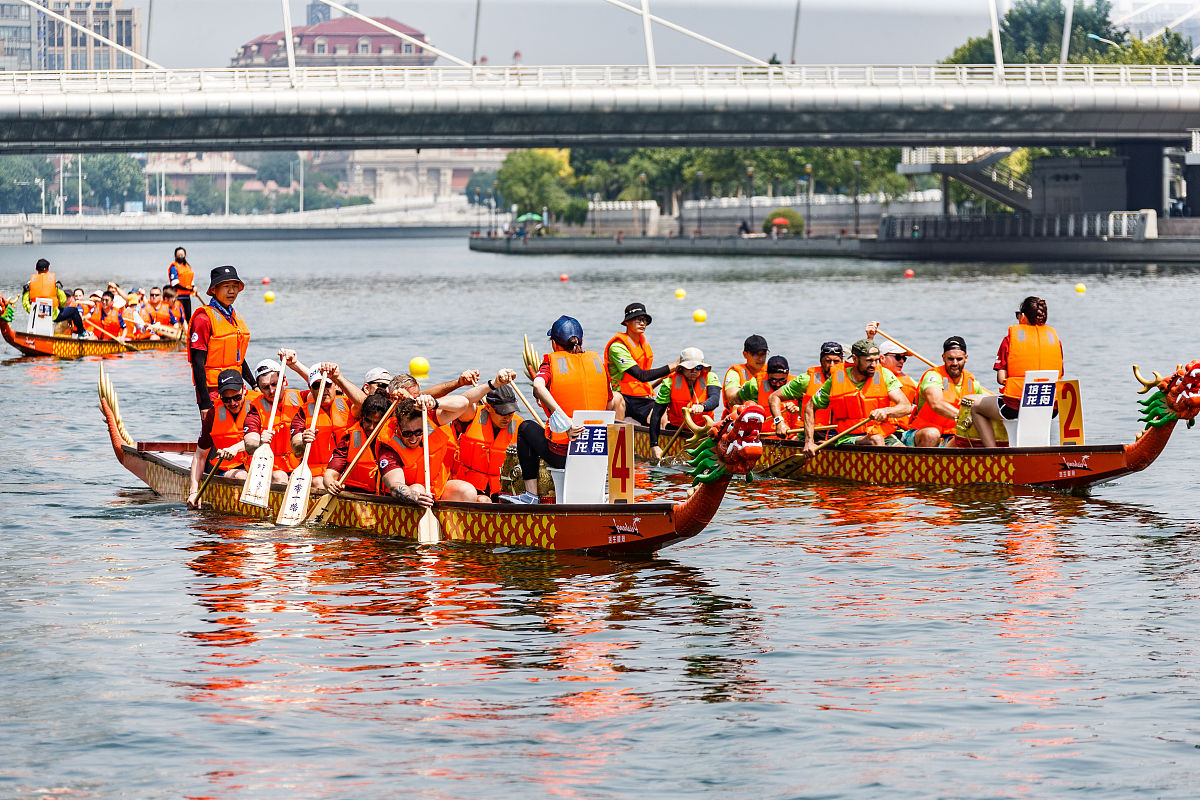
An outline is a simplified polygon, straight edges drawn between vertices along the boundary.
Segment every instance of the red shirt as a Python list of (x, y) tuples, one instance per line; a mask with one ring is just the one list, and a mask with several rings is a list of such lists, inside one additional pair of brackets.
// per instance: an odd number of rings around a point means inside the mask
[(202, 450), (214, 448), (214, 442), (211, 435), (216, 413), (216, 407), (214, 406), (206, 410), (203, 418), (201, 434), (197, 442), (197, 448)]
[(189, 345), (191, 349), (196, 350), (207, 351), (212, 331), (212, 322), (202, 306), (193, 313), (190, 323), (191, 335)]
[(350, 435), (346, 434), (340, 438), (334, 450), (328, 463), (328, 468), (337, 472), (343, 477), (349, 462)]

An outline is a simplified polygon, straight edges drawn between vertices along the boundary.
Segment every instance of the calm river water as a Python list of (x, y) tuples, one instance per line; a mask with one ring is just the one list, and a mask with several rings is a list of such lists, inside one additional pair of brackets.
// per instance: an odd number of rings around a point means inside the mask
[[(162, 502), (114, 462), (95, 402), (99, 360), (23, 359), (6, 347), (0, 381), (0, 797), (141, 798), (627, 797), (834, 798), (1195, 798), (1200, 777), (1200, 508), (1196, 500), (1200, 432), (1181, 428), (1153, 468), (1077, 499), (1048, 493), (767, 482), (734, 485), (713, 525), (700, 536), (642, 561), (414, 545), (363, 536), (249, 525)], [(252, 360), (290, 344), (309, 362), (335, 358), (354, 376), (379, 363), (396, 370), (423, 354), (439, 379), (468, 368), (520, 367), (521, 333), (536, 342), (560, 312), (580, 317), (592, 346), (602, 347), (632, 299), (648, 304), (653, 344), (664, 359), (693, 344), (721, 368), (736, 360), (746, 334), (761, 333), (799, 369), (812, 364), (822, 339), (857, 340), (867, 319), (932, 357), (947, 334), (965, 335), (974, 372), (989, 381), (995, 350), (1022, 296), (1042, 294), (1066, 343), (1068, 374), (1082, 379), (1089, 442), (1129, 441), (1138, 428), (1131, 362), (1163, 372), (1199, 356), (1200, 271), (1176, 267), (882, 264), (850, 260), (519, 258), (470, 254), (462, 241), (196, 243), (191, 260), (203, 267), (236, 263), (249, 287), (238, 303), (253, 328)], [(105, 358), (132, 436), (145, 440), (194, 436), (197, 427), (188, 370), (180, 353)], [(66, 284), (93, 288), (113, 277), (126, 287), (164, 279), (172, 245), (58, 246), (0, 249), (0, 287), (11, 296), (44, 254)], [(681, 491), (680, 476), (649, 470), (649, 482), (672, 494)], [(261, 277), (270, 275), (277, 302), (264, 304)], [(707, 309), (707, 325), (692, 324), (693, 308)]]

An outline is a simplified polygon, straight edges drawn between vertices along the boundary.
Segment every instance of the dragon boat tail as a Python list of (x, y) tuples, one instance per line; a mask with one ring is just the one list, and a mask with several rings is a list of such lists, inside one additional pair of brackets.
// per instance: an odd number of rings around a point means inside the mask
[[(754, 404), (741, 407), (719, 423), (695, 434), (691, 440), (693, 488), (686, 499), (679, 502), (638, 502), (626, 504), (568, 505), (543, 504), (533, 505), (485, 504), (438, 502), (433, 507), (447, 541), (488, 545), (621, 554), (646, 554), (700, 533), (710, 522), (721, 503), (733, 474), (748, 474), (763, 453), (758, 435), (766, 411)], [(127, 469), (163, 498), (181, 502), (187, 497), (193, 442), (135, 442), (122, 419), (116, 391), (102, 369), (99, 382), (99, 404), (116, 458)], [(341, 494), (328, 521), (331, 525), (416, 540), (418, 521), (425, 510), (386, 496), (346, 492)], [(238, 517), (269, 521), (275, 519), (287, 486), (272, 485), (268, 510), (240, 503), (241, 481), (216, 477), (204, 496), (204, 503), (216, 511)]]
[(79, 339), (72, 336), (48, 335), (19, 332), (11, 324), (13, 304), (0, 297), (0, 334), (8, 344), (26, 356), (52, 356), (61, 358), (74, 359), (90, 356), (100, 356), (147, 350), (161, 351), (180, 350), (187, 346), (184, 338), (174, 339), (167, 338), (143, 340), (132, 340), (122, 343), (115, 340), (97, 339)]
[[(1149, 467), (1161, 454), (1180, 420), (1191, 428), (1200, 409), (1200, 360), (1181, 366), (1165, 378), (1154, 372), (1153, 380), (1145, 379), (1135, 365), (1133, 374), (1142, 385), (1141, 420), (1146, 426), (1132, 443), (1043, 447), (971, 447), (935, 448), (842, 446), (824, 448), (810, 458), (803, 456), (801, 442), (763, 438), (763, 455), (755, 472), (768, 478), (803, 479), (812, 476), (875, 484), (965, 485), (988, 484), (1041, 487), (1067, 491), (1084, 491), (1093, 484), (1108, 482)], [(649, 431), (640, 427), (635, 430), (635, 453), (639, 458), (650, 458)], [(680, 452), (677, 444), (664, 454), (667, 459)]]

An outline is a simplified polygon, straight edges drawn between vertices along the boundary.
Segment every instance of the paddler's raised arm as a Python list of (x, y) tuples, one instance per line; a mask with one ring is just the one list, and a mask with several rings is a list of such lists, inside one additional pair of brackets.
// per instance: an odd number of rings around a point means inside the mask
[[(491, 391), (497, 387), (511, 383), (516, 379), (516, 371), (509, 369), (500, 369), (495, 377), (483, 383), (477, 383), (459, 395), (453, 395), (441, 398), (438, 413), (439, 422), (445, 424), (454, 419), (458, 419), (469, 422), (473, 419), (476, 412), (478, 403)], [(458, 398), (466, 401), (459, 406)], [(455, 414), (444, 420), (444, 415)]]
[(340, 370), (339, 366), (334, 362), (322, 362), (317, 365), (318, 369), (328, 377), (330, 381), (336, 385), (351, 402), (356, 409), (361, 407), (367, 396), (360, 387), (351, 382)]

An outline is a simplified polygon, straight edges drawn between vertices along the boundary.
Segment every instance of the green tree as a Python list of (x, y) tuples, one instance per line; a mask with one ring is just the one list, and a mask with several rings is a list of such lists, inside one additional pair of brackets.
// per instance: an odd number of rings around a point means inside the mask
[(89, 156), (84, 157), (83, 168), (86, 175), (86, 187), (85, 202), (95, 207), (109, 209), (115, 206), (119, 209), (122, 203), (131, 199), (140, 199), (144, 197), (146, 189), (145, 173), (139, 162), (131, 155), (114, 153)]
[(535, 149), (514, 151), (507, 156), (497, 175), (501, 194), (507, 202), (518, 205), (518, 214), (530, 212), (540, 213), (543, 206), (556, 214), (563, 210), (567, 202), (568, 197), (565, 187), (573, 177), (573, 171), (569, 164), (569, 153), (561, 150)]
[[(39, 178), (47, 185), (54, 175), (54, 166), (42, 156), (2, 156), (0, 160), (0, 213), (40, 213), (41, 207), (42, 187), (38, 185)], [(52, 198), (47, 193), (47, 203), (50, 204)]]
[(275, 181), (278, 186), (288, 187), (296, 172), (293, 163), (298, 159), (295, 151), (271, 151), (247, 156), (247, 162), (257, 169), (257, 178), (265, 183), (271, 180)]
[(213, 214), (224, 210), (224, 192), (216, 186), (211, 177), (207, 176), (202, 176), (196, 178), (191, 184), (186, 194), (187, 202), (187, 210), (189, 215), (204, 215)]
[(780, 207), (775, 209), (767, 214), (764, 219), (762, 225), (762, 229), (764, 233), (770, 233), (775, 219), (783, 218), (789, 221), (786, 227), (786, 232), (793, 235), (798, 236), (802, 234), (804, 229), (804, 219), (799, 213), (790, 208), (784, 207)]
[(497, 181), (497, 172), (488, 170), (473, 172), (464, 190), (469, 203), (473, 205), (476, 201), (475, 189), (479, 189), (479, 204), (488, 205), (488, 192), (493, 190), (493, 183)]

